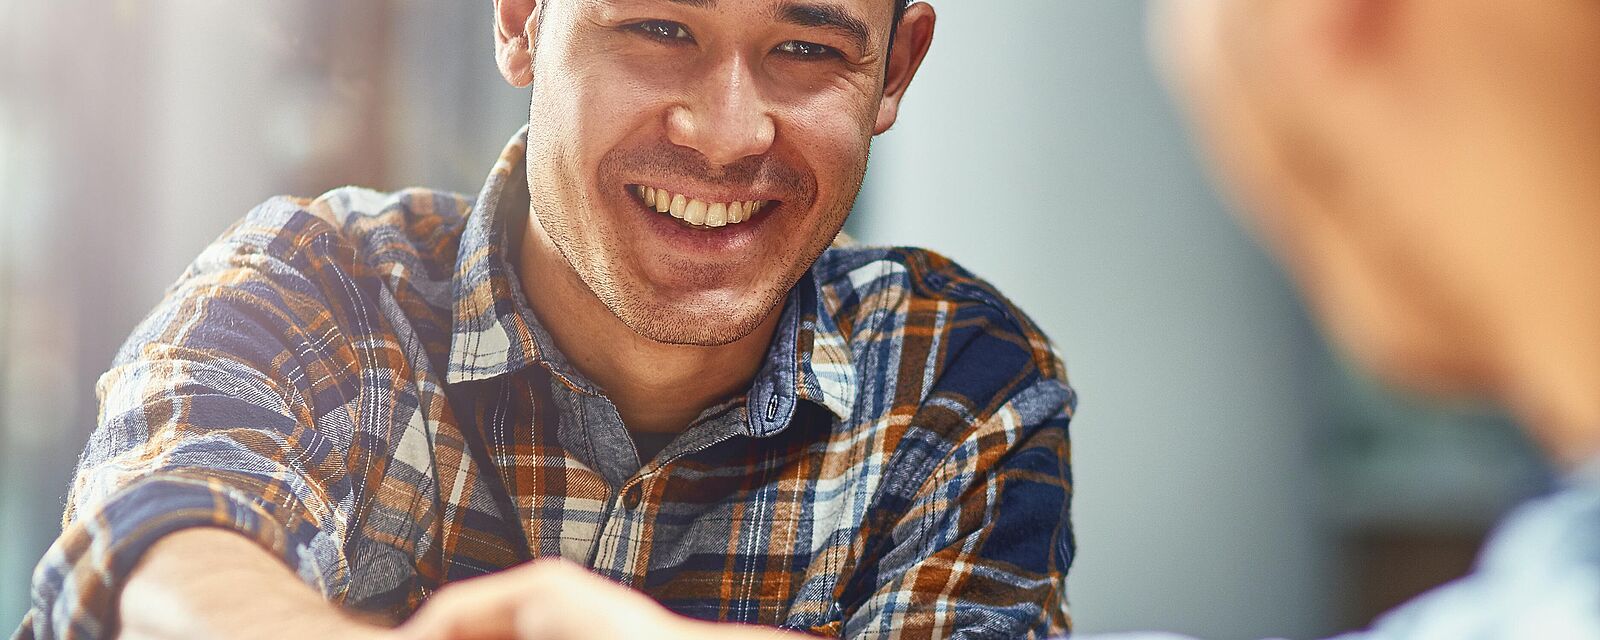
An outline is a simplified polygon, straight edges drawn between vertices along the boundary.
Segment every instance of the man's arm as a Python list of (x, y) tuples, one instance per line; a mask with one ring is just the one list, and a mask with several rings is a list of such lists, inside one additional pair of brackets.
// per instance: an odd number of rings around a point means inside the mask
[(1068, 434), (1073, 398), (1065, 382), (1048, 377), (1029, 387), (973, 426), (973, 430), (931, 469), (903, 473), (925, 479), (897, 521), (871, 525), (888, 530), (874, 533), (863, 561), (875, 564), (859, 569), (840, 599), (846, 614), (841, 634), (847, 638), (1042, 637), (1070, 630), (1064, 581), (1075, 551), (1069, 515), (1071, 493)]
[[(338, 375), (361, 370), (321, 282), (344, 274), (321, 239), (329, 236), (327, 224), (281, 201), (260, 206), (195, 261), (128, 341), (97, 386), (101, 411), (73, 482), (60, 534), (33, 575), (33, 601), (23, 638), (102, 638), (117, 634), (121, 592), (130, 573), (151, 546), (180, 531), (200, 526), (227, 529), (249, 540), (327, 600), (340, 602), (348, 586), (347, 531), (356, 503), (346, 498), (368, 480), (348, 472), (389, 454), (390, 433), (352, 433), (365, 422), (335, 419), (353, 397)], [(372, 438), (365, 447), (348, 446), (362, 436)]]
[(240, 535), (219, 528), (190, 528), (165, 536), (152, 545), (130, 575), (120, 597), (121, 638), (129, 640), (164, 639), (346, 638), (352, 640), (375, 640), (391, 633), (374, 621), (362, 622), (341, 611), (294, 575), (284, 563)]
[(346, 640), (593, 640), (599, 638), (658, 638), (674, 640), (772, 640), (804, 636), (766, 627), (712, 623), (684, 618), (665, 609), (643, 594), (611, 582), (576, 565), (556, 559), (545, 559), (497, 573), (451, 585), (438, 592), (404, 628), (388, 629), (387, 622), (342, 611), (294, 575), (286, 565), (240, 535), (219, 528), (192, 528), (168, 535), (152, 545), (130, 575), (120, 597), (121, 637), (125, 640), (247, 640), (335, 638)]

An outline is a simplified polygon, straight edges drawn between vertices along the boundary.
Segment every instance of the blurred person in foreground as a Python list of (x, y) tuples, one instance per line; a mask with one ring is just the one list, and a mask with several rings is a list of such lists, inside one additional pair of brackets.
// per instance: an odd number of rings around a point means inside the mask
[(1043, 636), (1068, 629), (1064, 579), (1072, 557), (1067, 428), (1075, 399), (1050, 342), (994, 289), (938, 255), (915, 249), (862, 248), (834, 242), (860, 188), (871, 140), (894, 124), (902, 98), (933, 38), (933, 8), (900, 0), (497, 0), (495, 54), (506, 81), (532, 90), (528, 125), (511, 140), (476, 199), (419, 188), (388, 194), (346, 187), (312, 200), (277, 198), (262, 204), (201, 255), (131, 338), (99, 385), (101, 421), (82, 458), (60, 536), (34, 574), (34, 604), (20, 637), (365, 638), (719, 638), (802, 632), (855, 637)]
[(1277, 252), (1334, 338), (1386, 380), (1422, 392), (1494, 401), (1510, 411), (1566, 475), (1563, 489), (1514, 510), (1490, 538), (1473, 573), (1404, 604), (1352, 638), (1522, 639), (1600, 639), (1600, 2), (1591, 0), (1172, 0), (1161, 4), (1159, 31), (1178, 91), (1188, 99), (1201, 135), (1213, 152), (1214, 165), (1268, 245)]

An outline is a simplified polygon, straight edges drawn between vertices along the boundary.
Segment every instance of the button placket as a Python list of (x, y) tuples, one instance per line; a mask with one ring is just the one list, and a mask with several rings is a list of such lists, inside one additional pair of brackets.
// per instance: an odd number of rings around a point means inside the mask
[(590, 568), (605, 571), (632, 564), (631, 554), (643, 542), (636, 539), (643, 530), (644, 515), (637, 510), (643, 502), (643, 495), (646, 489), (645, 485), (650, 474), (628, 480), (613, 498), (612, 507), (598, 538), (598, 550)]

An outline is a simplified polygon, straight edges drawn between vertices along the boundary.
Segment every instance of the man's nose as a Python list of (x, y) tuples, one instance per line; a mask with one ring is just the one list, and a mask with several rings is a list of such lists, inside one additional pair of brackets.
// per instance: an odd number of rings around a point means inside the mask
[(672, 107), (668, 115), (668, 139), (674, 144), (695, 149), (715, 165), (726, 166), (746, 157), (763, 154), (771, 147), (775, 133), (775, 124), (768, 104), (761, 96), (750, 69), (742, 60), (734, 59), (707, 75), (687, 94), (682, 102)]

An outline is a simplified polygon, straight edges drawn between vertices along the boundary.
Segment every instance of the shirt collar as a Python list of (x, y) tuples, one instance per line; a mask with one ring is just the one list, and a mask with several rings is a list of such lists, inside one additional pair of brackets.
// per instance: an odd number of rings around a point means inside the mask
[[(526, 174), (523, 168), (527, 130), (526, 125), (511, 138), (485, 182), (465, 222), (455, 267), (452, 339), (446, 380), (453, 383), (487, 379), (518, 371), (533, 363), (544, 363), (558, 375), (571, 378), (577, 387), (593, 389), (591, 384), (569, 368), (524, 297), (514, 269), (506, 223), (510, 216), (527, 216)], [(791, 420), (798, 399), (825, 406), (842, 420), (852, 414), (858, 389), (849, 346), (835, 318), (835, 311), (809, 269), (788, 295), (777, 330), (747, 398), (749, 436), (766, 437), (780, 432)]]
[(455, 264), (451, 347), (446, 378), (450, 383), (487, 379), (518, 370), (540, 360), (551, 340), (537, 322), (515, 275), (506, 225), (511, 216), (526, 216), (526, 201), (526, 180), (523, 168), (527, 127), (523, 127), (510, 139), (487, 178), (465, 222)]
[(790, 292), (765, 360), (747, 396), (749, 436), (768, 437), (778, 433), (791, 423), (797, 400), (806, 400), (825, 407), (841, 420), (848, 419), (853, 413), (857, 395), (857, 380), (849, 344), (845, 339), (812, 270), (808, 270)]

